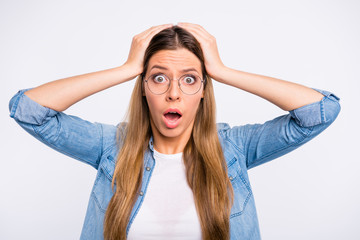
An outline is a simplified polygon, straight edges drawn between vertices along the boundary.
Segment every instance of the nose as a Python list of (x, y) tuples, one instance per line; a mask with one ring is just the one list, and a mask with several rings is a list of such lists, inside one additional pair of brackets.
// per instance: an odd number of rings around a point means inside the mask
[(181, 94), (181, 90), (178, 84), (178, 81), (174, 79), (174, 80), (171, 81), (169, 90), (167, 91), (166, 100), (169, 101), (175, 101), (180, 99)]

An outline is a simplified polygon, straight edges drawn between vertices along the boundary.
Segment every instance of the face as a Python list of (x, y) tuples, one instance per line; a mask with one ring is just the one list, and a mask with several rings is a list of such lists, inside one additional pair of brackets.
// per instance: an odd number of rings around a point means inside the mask
[(189, 139), (194, 123), (196, 113), (203, 94), (203, 84), (198, 92), (192, 95), (188, 95), (182, 92), (178, 84), (177, 79), (178, 79), (185, 74), (196, 74), (202, 78), (201, 64), (200, 60), (193, 53), (186, 49), (182, 48), (175, 50), (162, 50), (156, 53), (150, 58), (146, 74), (145, 79), (154, 74), (165, 74), (169, 79), (176, 79), (171, 81), (171, 85), (167, 92), (160, 95), (156, 95), (149, 90), (147, 83), (144, 82), (144, 94), (146, 97), (150, 112), (150, 122), (155, 141), (160, 138), (163, 140), (171, 138), (172, 140), (177, 139), (181, 141), (186, 141)]

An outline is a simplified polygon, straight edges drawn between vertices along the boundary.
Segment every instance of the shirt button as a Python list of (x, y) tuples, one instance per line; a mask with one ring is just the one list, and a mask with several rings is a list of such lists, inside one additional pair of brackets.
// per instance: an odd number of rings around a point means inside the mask
[(144, 193), (141, 191), (140, 194), (142, 197)]
[(231, 180), (233, 180), (233, 177), (231, 176), (228, 178)]
[(149, 171), (150, 171), (150, 167), (146, 167), (146, 170)]

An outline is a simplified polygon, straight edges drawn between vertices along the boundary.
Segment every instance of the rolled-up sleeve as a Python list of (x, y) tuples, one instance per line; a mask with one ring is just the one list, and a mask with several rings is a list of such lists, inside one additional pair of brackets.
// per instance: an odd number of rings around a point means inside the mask
[(97, 169), (99, 164), (104, 147), (103, 132), (111, 130), (115, 131), (115, 126), (98, 123), (92, 123), (76, 116), (68, 115), (63, 112), (59, 112), (39, 104), (28, 97), (24, 93), (32, 88), (29, 88), (18, 91), (10, 100), (9, 105), (10, 117), (14, 119), (20, 126), (33, 136), (50, 147), (68, 156), (81, 161), (90, 165)]
[(332, 124), (337, 117), (340, 111), (340, 98), (333, 93), (323, 90), (312, 88), (325, 96), (320, 101), (312, 103), (290, 111), (288, 114), (277, 117), (262, 124), (248, 124), (231, 128), (227, 132), (227, 138), (246, 156), (246, 165), (248, 169), (258, 166), (292, 151), (314, 138)]

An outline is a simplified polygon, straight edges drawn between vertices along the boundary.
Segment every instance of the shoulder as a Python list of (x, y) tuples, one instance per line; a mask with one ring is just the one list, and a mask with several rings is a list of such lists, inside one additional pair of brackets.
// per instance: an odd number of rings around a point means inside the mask
[(121, 122), (115, 125), (110, 124), (100, 123), (96, 122), (100, 127), (102, 135), (103, 154), (104, 153), (108, 152), (118, 147), (121, 142), (121, 137), (125, 132), (125, 131), (127, 124), (126, 122)]
[(244, 127), (248, 126), (246, 125), (241, 125), (232, 127), (227, 123), (226, 123), (221, 122), (216, 124), (217, 128), (217, 130), (219, 137), (226, 138), (230, 138), (235, 136), (232, 135), (236, 135), (239, 136), (241, 133)]
[(230, 125), (227, 123), (219, 122), (221, 123), (216, 123), (217, 128), (218, 132), (219, 132), (230, 129)]
[(231, 126), (227, 123), (221, 122), (220, 123), (216, 123), (217, 131), (220, 138), (228, 138), (229, 131), (231, 130)]
[(217, 130), (220, 142), (223, 148), (234, 148), (242, 152), (242, 142), (244, 133), (243, 129), (244, 127), (243, 125), (231, 127), (228, 123), (224, 123), (222, 122), (216, 124), (217, 128)]

